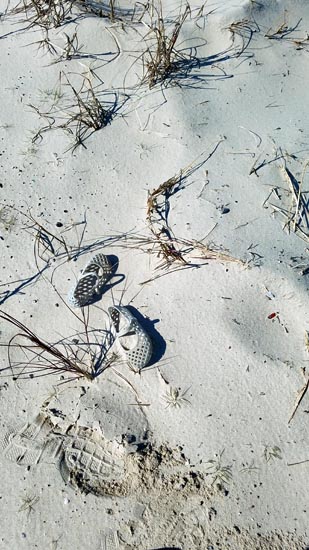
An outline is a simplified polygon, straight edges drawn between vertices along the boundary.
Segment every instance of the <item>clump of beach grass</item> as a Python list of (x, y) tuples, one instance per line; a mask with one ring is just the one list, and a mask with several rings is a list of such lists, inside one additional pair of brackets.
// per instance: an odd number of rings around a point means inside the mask
[(45, 29), (60, 27), (67, 19), (71, 15), (75, 0), (22, 0), (12, 7), (9, 13), (13, 15), (23, 16), (22, 22), (26, 24), (26, 28), (30, 29), (36, 26)]
[(180, 32), (186, 20), (191, 13), (190, 5), (187, 3), (185, 8), (173, 22), (169, 26), (165, 21), (162, 2), (161, 0), (153, 0), (150, 6), (151, 22), (146, 25), (148, 32), (144, 38), (147, 46), (141, 57), (143, 68), (142, 84), (146, 83), (149, 88), (153, 88), (156, 84), (161, 84), (165, 85), (169, 83), (171, 79), (177, 78), (177, 73), (180, 67), (186, 60), (190, 60), (191, 57), (183, 53), (178, 46)]
[(35, 106), (31, 104), (30, 107), (47, 123), (37, 131), (31, 141), (35, 143), (43, 138), (43, 134), (52, 130), (61, 130), (70, 136), (73, 136), (73, 144), (67, 149), (74, 152), (78, 146), (82, 146), (86, 149), (85, 142), (94, 132), (99, 131), (110, 123), (117, 109), (117, 97), (115, 93), (112, 94), (112, 101), (107, 103), (103, 102), (101, 93), (96, 92), (91, 79), (87, 77), (83, 76), (81, 85), (77, 88), (68, 78), (67, 76), (62, 74), (61, 77), (70, 92), (70, 98), (62, 102), (62, 105), (54, 104), (45, 112), (41, 106)]
[(69, 22), (74, 14), (87, 16), (87, 14), (94, 15), (100, 18), (108, 19), (112, 23), (117, 21), (121, 23), (135, 23), (140, 21), (148, 8), (149, 2), (144, 3), (136, 1), (132, 8), (126, 10), (118, 8), (116, 0), (106, 0), (102, 2), (95, 2), (91, 0), (21, 0), (6, 10), (6, 15), (18, 16), (21, 22), (26, 24), (25, 30), (37, 27), (46, 30), (53, 29), (57, 29)]
[[(8, 344), (0, 344), (8, 349), (8, 365), (0, 370), (0, 376), (9, 376), (16, 380), (34, 378), (50, 375), (63, 376), (69, 375), (69, 379), (85, 378), (91, 381), (105, 370), (118, 361), (115, 353), (108, 354), (112, 344), (112, 338), (109, 331), (89, 330), (89, 315), (82, 310), (82, 317), (80, 318), (75, 314), (83, 324), (83, 329), (75, 337), (62, 339), (56, 343), (51, 343), (39, 336), (19, 320), (4, 311), (0, 310), (0, 319), (16, 328), (18, 332), (9, 340)], [(14, 359), (18, 352), (22, 355), (20, 360)]]

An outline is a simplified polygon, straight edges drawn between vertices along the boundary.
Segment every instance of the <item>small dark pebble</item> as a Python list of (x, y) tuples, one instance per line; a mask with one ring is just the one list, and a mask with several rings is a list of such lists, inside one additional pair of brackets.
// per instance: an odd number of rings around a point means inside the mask
[(228, 207), (222, 206), (220, 210), (221, 212), (221, 214), (226, 214), (230, 212), (230, 209)]

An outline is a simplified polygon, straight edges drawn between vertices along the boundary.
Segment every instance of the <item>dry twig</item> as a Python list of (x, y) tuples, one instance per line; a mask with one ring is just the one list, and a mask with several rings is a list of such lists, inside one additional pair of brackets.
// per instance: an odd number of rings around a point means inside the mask
[[(299, 182), (285, 163), (281, 168), (289, 190), (284, 190), (279, 195), (278, 191), (276, 194), (279, 204), (268, 203), (273, 209), (273, 210), (278, 212), (286, 219), (283, 229), (287, 229), (288, 232), (292, 231), (308, 243), (309, 239), (309, 216), (308, 199), (309, 191), (304, 190), (304, 180), (309, 163), (308, 159), (304, 164), (302, 174)], [(290, 198), (290, 208), (282, 207), (281, 204), (284, 198)], [(262, 205), (265, 206), (274, 190), (279, 188), (272, 188), (271, 192)]]
[(291, 415), (288, 421), (289, 425), (296, 413), (296, 412), (300, 405), (309, 387), (309, 377), (306, 376), (306, 372), (305, 368), (302, 368), (302, 373), (305, 379), (306, 380), (304, 385), (298, 393), (294, 407)]

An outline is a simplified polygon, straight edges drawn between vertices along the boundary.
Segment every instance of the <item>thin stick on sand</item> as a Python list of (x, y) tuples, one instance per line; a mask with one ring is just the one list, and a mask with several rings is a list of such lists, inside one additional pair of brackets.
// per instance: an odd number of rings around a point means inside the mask
[[(296, 413), (296, 412), (300, 405), (309, 387), (309, 378), (308, 376), (304, 385), (299, 392), (291, 415), (288, 421), (288, 424), (290, 424)], [(302, 368), (302, 372), (305, 378), (306, 378), (306, 375), (305, 368)]]

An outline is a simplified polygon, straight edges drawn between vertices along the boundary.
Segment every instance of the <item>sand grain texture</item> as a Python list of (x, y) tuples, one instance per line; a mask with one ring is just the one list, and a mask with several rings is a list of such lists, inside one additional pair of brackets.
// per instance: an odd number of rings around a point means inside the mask
[[(43, 376), (29, 378), (29, 349), (14, 346), (9, 351), (14, 370), (1, 371), (0, 387), (1, 549), (168, 550), (305, 550), (308, 545), (308, 427), (309, 393), (300, 393), (308, 384), (308, 254), (309, 132), (308, 113), (309, 7), (301, 0), (215, 0), (191, 3), (191, 13), (180, 0), (164, 1), (163, 20), (168, 38), (176, 39), (169, 60), (153, 78), (154, 40), (162, 21), (151, 31), (155, 16), (140, 4), (133, 15), (134, 2), (118, 0), (113, 14), (103, 2), (75, 4), (56, 29), (49, 20), (47, 32), (25, 19), (22, 13), (10, 14), (5, 1), (0, 0), (1, 91), (0, 132), (0, 230), (1, 258), (0, 307), (42, 339), (68, 355), (92, 376), (76, 379), (74, 373), (40, 371)], [(151, 339), (154, 352), (149, 367), (133, 373), (123, 358), (112, 356), (106, 370), (105, 355), (110, 343), (108, 308), (116, 304), (128, 305)], [(108, 255), (114, 276), (93, 295), (84, 313), (67, 308), (68, 291), (75, 287), (79, 273), (96, 254)], [(0, 369), (8, 369), (7, 343), (19, 330), (1, 317)], [(42, 354), (37, 364), (56, 359)]]

